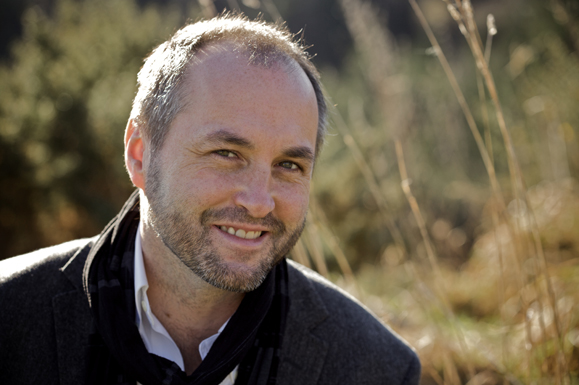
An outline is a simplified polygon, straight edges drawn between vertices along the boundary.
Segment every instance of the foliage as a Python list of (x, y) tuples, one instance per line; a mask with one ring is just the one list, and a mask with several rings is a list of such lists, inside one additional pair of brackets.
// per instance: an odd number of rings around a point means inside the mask
[(37, 8), (28, 9), (23, 20), (24, 36), (13, 48), (12, 61), (0, 68), (0, 176), (0, 237), (4, 242), (0, 259), (43, 246), (78, 237), (95, 235), (110, 220), (132, 190), (123, 167), (123, 148), (122, 137), (136, 83), (136, 75), (144, 57), (155, 43), (162, 42), (182, 19), (176, 12), (169, 9), (162, 13), (152, 7), (141, 10), (131, 1), (118, 2), (113, 0), (77, 2), (65, 0), (59, 2), (53, 18), (49, 18)]

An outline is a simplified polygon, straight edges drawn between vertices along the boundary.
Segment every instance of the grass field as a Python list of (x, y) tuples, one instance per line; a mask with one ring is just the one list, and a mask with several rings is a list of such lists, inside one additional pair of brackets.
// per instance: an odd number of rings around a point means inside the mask
[[(469, 1), (439, 2), (453, 21), (465, 47), (448, 60), (420, 7), (437, 7), (433, 2), (409, 0), (430, 44), (425, 60), (393, 41), (369, 4), (354, 0), (341, 0), (342, 8), (357, 48), (350, 70), (324, 72), (330, 95), (337, 106), (333, 121), (335, 130), (320, 164), (323, 174), (317, 176), (309, 225), (293, 257), (329, 276), (360, 299), (416, 348), (423, 364), (422, 384), (579, 384), (579, 313), (577, 305), (579, 298), (579, 184), (573, 176), (577, 174), (576, 113), (566, 110), (569, 99), (578, 102), (576, 85), (565, 95), (559, 83), (545, 84), (554, 71), (563, 71), (578, 64), (576, 53), (549, 58), (545, 52), (557, 49), (556, 38), (546, 43), (541, 59), (537, 40), (511, 47), (507, 64), (497, 70), (491, 65), (492, 41), (498, 31), (493, 16), (484, 15), (482, 29)], [(428, 61), (422, 74), (416, 61)], [(568, 84), (575, 84), (577, 74), (565, 78)], [(557, 94), (565, 103), (556, 103)]]

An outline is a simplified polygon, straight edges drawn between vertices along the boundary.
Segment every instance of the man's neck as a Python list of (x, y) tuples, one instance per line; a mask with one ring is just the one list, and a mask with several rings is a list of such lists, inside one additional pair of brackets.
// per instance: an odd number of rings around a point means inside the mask
[(149, 286), (147, 293), (152, 311), (163, 325), (180, 350), (184, 360), (186, 373), (190, 374), (200, 365), (199, 345), (203, 340), (217, 333), (219, 328), (235, 313), (245, 294), (221, 290), (205, 282), (187, 267), (163, 245), (158, 245), (160, 239), (155, 236), (151, 237), (145, 229), (142, 234), (142, 240), (143, 258)]

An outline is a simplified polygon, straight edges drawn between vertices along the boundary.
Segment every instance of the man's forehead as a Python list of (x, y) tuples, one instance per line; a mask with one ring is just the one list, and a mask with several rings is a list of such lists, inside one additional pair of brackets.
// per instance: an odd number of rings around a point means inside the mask
[(284, 59), (272, 56), (266, 64), (261, 63), (266, 59), (252, 60), (250, 51), (240, 50), (238, 45), (230, 42), (220, 42), (211, 44), (203, 48), (191, 62), (186, 70), (183, 87), (181, 87), (181, 97), (184, 108), (194, 101), (216, 93), (226, 93), (231, 91), (232, 87), (226, 86), (244, 79), (248, 79), (246, 93), (247, 98), (251, 97), (252, 89), (267, 81), (283, 93), (295, 95), (295, 100), (309, 101), (315, 104), (317, 114), (317, 98), (312, 84), (305, 72), (296, 61), (288, 57)]
[(221, 43), (204, 47), (187, 69), (181, 90), (182, 105), (177, 117), (182, 114), (191, 120), (186, 124), (194, 128), (202, 138), (214, 129), (224, 128), (248, 140), (255, 141), (260, 135), (275, 136), (269, 139), (275, 141), (284, 137), (296, 146), (310, 146), (315, 154), (318, 118), (317, 98), (313, 87), (307, 75), (294, 60), (275, 63), (271, 61), (266, 66), (252, 62), (247, 53), (236, 49), (236, 45), (229, 43)]
[(289, 74), (296, 72), (302, 72), (305, 76), (305, 73), (298, 63), (287, 54), (273, 47), (257, 48), (253, 47), (249, 47), (244, 44), (229, 40), (222, 40), (224, 41), (213, 42), (199, 49), (197, 53), (193, 56), (187, 67), (185, 75), (188, 80), (193, 73), (198, 71), (205, 64), (209, 64), (209, 69), (213, 69), (226, 68), (228, 72), (237, 71), (244, 71), (247, 67), (260, 68), (266, 70), (283, 70)]

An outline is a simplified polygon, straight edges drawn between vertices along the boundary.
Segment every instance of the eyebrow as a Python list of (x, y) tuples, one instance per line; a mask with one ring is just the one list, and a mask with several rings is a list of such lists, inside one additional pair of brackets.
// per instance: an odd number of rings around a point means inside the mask
[(218, 144), (225, 143), (242, 147), (250, 149), (254, 149), (254, 145), (248, 140), (230, 131), (223, 129), (221, 129), (210, 134), (206, 136), (206, 140), (212, 143)]
[(304, 146), (297, 146), (299, 147), (294, 147), (287, 149), (283, 151), (283, 155), (287, 157), (301, 159), (308, 161), (313, 163), (314, 159), (314, 154), (312, 150), (308, 147)]
[[(220, 144), (225, 143), (249, 149), (254, 149), (255, 147), (249, 140), (226, 129), (220, 129), (206, 136), (206, 140), (211, 143)], [(286, 157), (305, 160), (313, 163), (315, 158), (314, 153), (311, 148), (304, 146), (296, 146), (284, 150), (282, 154)]]

